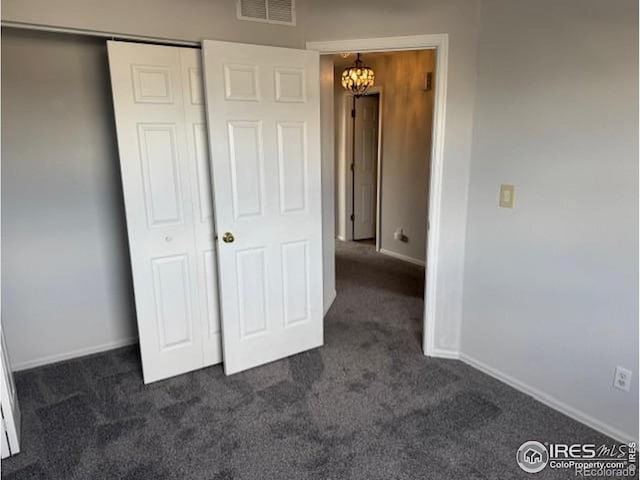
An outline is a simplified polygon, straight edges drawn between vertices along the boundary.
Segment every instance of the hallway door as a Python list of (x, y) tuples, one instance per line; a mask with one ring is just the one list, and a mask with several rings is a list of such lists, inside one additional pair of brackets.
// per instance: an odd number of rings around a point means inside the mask
[(356, 99), (355, 106), (354, 138), (353, 187), (353, 240), (359, 240), (375, 238), (376, 234), (377, 175), (378, 141), (378, 111), (379, 95), (367, 95)]

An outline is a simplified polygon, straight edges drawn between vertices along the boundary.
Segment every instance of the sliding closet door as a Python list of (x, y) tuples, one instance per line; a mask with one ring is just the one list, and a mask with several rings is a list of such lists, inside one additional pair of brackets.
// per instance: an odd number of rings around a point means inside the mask
[(144, 379), (147, 383), (221, 362), (221, 352), (214, 245), (213, 216), (200, 60), (200, 51), (193, 49), (108, 41), (108, 49), (129, 242)]

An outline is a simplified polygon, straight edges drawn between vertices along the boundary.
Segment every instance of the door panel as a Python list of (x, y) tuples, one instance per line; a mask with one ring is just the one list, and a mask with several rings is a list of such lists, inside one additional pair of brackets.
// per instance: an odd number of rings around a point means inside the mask
[(256, 248), (236, 252), (237, 279), (238, 283), (237, 287), (239, 295), (239, 313), (240, 335), (241, 339), (266, 331), (268, 322), (267, 302), (268, 303), (266, 270), (265, 263), (265, 248)]
[[(206, 97), (216, 211), (216, 227), (221, 237), (218, 246), (225, 371), (230, 374), (322, 345), (322, 260), (319, 108), (319, 57), (317, 52), (211, 41), (204, 41), (203, 46)], [(234, 242), (226, 243), (222, 239), (224, 232), (234, 233)]]
[(153, 271), (154, 292), (160, 337), (160, 350), (163, 351), (193, 343), (192, 329), (193, 325), (193, 319), (191, 302), (192, 290), (190, 283), (190, 275), (187, 255), (182, 255), (152, 259), (151, 263)]
[(282, 213), (291, 213), (303, 211), (306, 207), (307, 188), (306, 127), (305, 122), (278, 122), (277, 126), (278, 150), (279, 186), (281, 209)]
[(184, 221), (182, 212), (183, 196), (181, 191), (180, 178), (181, 174), (177, 151), (176, 124), (166, 124), (140, 123), (138, 127), (138, 142), (141, 152), (141, 162), (148, 226), (155, 227), (170, 224), (178, 224)]
[(231, 177), (233, 192), (233, 208), (236, 219), (249, 216), (262, 215), (264, 165), (263, 152), (262, 126), (260, 121), (233, 121), (228, 123), (229, 149), (231, 168)]
[(378, 140), (378, 95), (362, 96), (356, 100), (356, 110), (354, 134), (354, 240), (374, 238), (376, 234), (376, 192), (377, 170)]
[(211, 191), (199, 52), (193, 49), (117, 42), (108, 42), (108, 48), (121, 169), (144, 380), (150, 382), (182, 373), (222, 361), (216, 293), (208, 291), (209, 284), (215, 284), (206, 271), (215, 271), (214, 236)]
[(215, 252), (215, 238), (214, 215), (209, 150), (204, 98), (201, 50), (180, 47), (180, 55), (184, 104), (184, 123), (187, 134), (187, 148), (190, 160), (189, 166), (193, 198), (192, 207), (194, 211), (193, 236), (195, 241), (194, 268), (196, 279), (194, 283), (198, 291), (198, 317), (200, 322), (203, 348), (203, 366), (220, 363), (222, 359), (222, 351), (217, 274), (217, 256)]
[(284, 320), (286, 327), (309, 319), (309, 301), (311, 294), (309, 287), (309, 272), (308, 241), (296, 242), (282, 244), (283, 297), (284, 303)]

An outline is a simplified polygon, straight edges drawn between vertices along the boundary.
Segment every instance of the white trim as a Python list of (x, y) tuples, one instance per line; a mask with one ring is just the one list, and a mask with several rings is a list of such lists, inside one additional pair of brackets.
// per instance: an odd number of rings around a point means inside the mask
[[(426, 252), (425, 289), (425, 305), (423, 325), (423, 348), (425, 355), (438, 356), (441, 351), (435, 346), (435, 334), (437, 319), (437, 307), (438, 289), (444, 289), (444, 282), (439, 282), (438, 274), (441, 215), (443, 189), (442, 184), (443, 173), (448, 62), (448, 34), (425, 35), (313, 42), (306, 42), (307, 49), (316, 50), (323, 54), (330, 54), (347, 52), (395, 51), (404, 50), (437, 49), (436, 62), (431, 163), (427, 241), (425, 246)], [(441, 315), (440, 321), (447, 322), (446, 315)]]
[(376, 251), (380, 252), (381, 248), (381, 240), (382, 222), (381, 211), (382, 201), (381, 197), (382, 193), (382, 165), (383, 159), (382, 155), (383, 121), (383, 86), (375, 86), (366, 93), (366, 95), (378, 95), (378, 114), (377, 147), (376, 188), (376, 228), (375, 226), (376, 236), (375, 240), (376, 244)]
[(13, 368), (14, 371), (19, 371), (59, 362), (102, 352), (127, 346), (132, 345), (138, 342), (138, 337), (131, 337), (95, 346), (80, 349), (68, 352), (46, 356), (20, 363), (16, 364)]
[(341, 235), (337, 235), (336, 238), (339, 240), (343, 242), (347, 242), (348, 241), (345, 237)]
[(627, 443), (632, 441), (638, 443), (638, 439), (631, 436), (629, 434), (607, 424), (586, 413), (579, 410), (544, 392), (521, 381), (464, 353), (460, 353), (459, 357), (461, 361), (482, 372), (500, 381), (521, 392), (530, 396), (549, 407), (585, 425), (618, 441)]
[(312, 41), (306, 43), (306, 48), (310, 50), (314, 50), (318, 51), (322, 54), (332, 54), (352, 52), (374, 52), (429, 49), (435, 49), (440, 47), (443, 41), (448, 42), (448, 34), (427, 34), (422, 35), (383, 37), (364, 39), (334, 40), (332, 41)]
[(445, 359), (455, 360), (459, 360), (460, 358), (460, 354), (458, 351), (439, 349), (441, 348), (437, 348), (432, 352), (432, 356)]
[(22, 22), (8, 21), (3, 20), (0, 26), (5, 27), (30, 30), (58, 33), (64, 33), (105, 38), (113, 40), (130, 40), (150, 43), (169, 44), (177, 46), (194, 47), (201, 48), (200, 42), (158, 37), (143, 36), (96, 30), (83, 29), (79, 28), (59, 27), (51, 25), (39, 24)]
[(410, 263), (420, 266), (425, 267), (425, 262), (421, 260), (398, 253), (388, 250), (380, 248), (379, 253)]
[(324, 307), (324, 316), (326, 316), (329, 310), (333, 304), (337, 296), (337, 292), (335, 288), (331, 293), (330, 296), (328, 303)]

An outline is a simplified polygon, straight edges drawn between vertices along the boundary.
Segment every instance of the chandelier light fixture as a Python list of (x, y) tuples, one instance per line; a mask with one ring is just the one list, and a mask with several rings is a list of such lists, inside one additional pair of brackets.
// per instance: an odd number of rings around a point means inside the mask
[(343, 71), (341, 80), (342, 86), (356, 97), (359, 97), (365, 94), (369, 88), (373, 86), (375, 78), (374, 71), (369, 67), (364, 65), (360, 58), (360, 53), (358, 53), (354, 65), (347, 68)]

